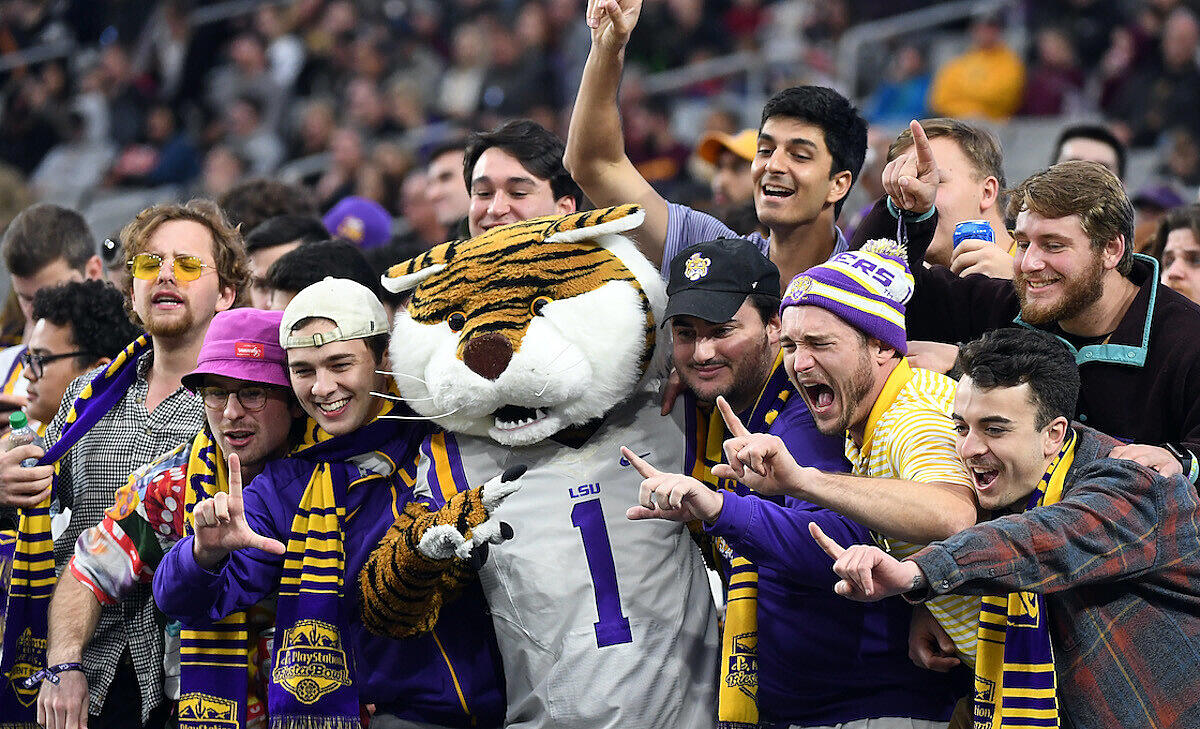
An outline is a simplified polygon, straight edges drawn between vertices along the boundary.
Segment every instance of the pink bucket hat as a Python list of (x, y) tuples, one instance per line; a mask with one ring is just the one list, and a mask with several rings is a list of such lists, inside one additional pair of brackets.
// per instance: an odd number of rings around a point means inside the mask
[(280, 311), (266, 311), (250, 308), (239, 308), (217, 313), (211, 322), (205, 336), (195, 370), (182, 377), (182, 384), (190, 390), (197, 391), (204, 375), (216, 375), (253, 382), (290, 388), (286, 367), (286, 355), (279, 343), (279, 328), (284, 313)]

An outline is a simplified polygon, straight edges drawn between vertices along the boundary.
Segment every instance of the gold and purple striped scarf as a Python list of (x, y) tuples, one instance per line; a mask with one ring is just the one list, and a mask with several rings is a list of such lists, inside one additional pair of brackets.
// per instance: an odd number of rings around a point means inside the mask
[[(737, 554), (722, 538), (716, 538), (713, 547), (729, 566), (723, 577), (726, 584), (726, 609), (723, 624), (718, 709), (718, 729), (750, 729), (758, 726), (757, 692), (758, 688), (757, 612), (758, 570), (753, 563)], [(729, 435), (718, 408), (700, 405), (689, 392), (685, 397), (687, 433), (685, 473), (714, 488), (736, 491), (737, 481), (729, 479), (719, 479), (712, 474), (711, 468), (724, 461), (722, 445)], [(782, 365), (783, 355), (780, 351), (768, 381), (755, 404), (748, 413), (738, 414), (751, 432), (766, 432), (794, 392)]]
[(4, 614), (3, 647), (0, 658), (0, 729), (35, 729), (37, 686), (24, 689), (23, 680), (46, 666), (49, 602), (56, 583), (50, 508), (52, 500), (56, 497), (58, 462), (127, 392), (137, 377), (137, 359), (151, 347), (148, 336), (142, 335), (129, 345), (86, 385), (69, 410), (59, 439), (39, 461), (37, 465), (55, 465), (56, 473), (50, 495), (37, 506), (20, 509), (8, 594), (0, 597), (8, 602)]
[[(974, 724), (976, 729), (1037, 729), (1058, 728), (1059, 722), (1053, 652), (1044, 596), (1031, 592), (1013, 592), (1005, 595), (985, 595), (982, 600), (979, 624), (975, 679)], [(1060, 502), (1066, 476), (1073, 460), (1076, 437), (1072, 431), (1025, 504), (1027, 509)]]

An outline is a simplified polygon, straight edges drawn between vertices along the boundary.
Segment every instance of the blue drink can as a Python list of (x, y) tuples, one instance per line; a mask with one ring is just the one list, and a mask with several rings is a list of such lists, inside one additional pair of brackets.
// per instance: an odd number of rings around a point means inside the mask
[(953, 247), (956, 248), (963, 240), (972, 239), (983, 240), (994, 243), (995, 241), (993, 230), (991, 226), (987, 221), (979, 220), (971, 220), (957, 223), (953, 233)]

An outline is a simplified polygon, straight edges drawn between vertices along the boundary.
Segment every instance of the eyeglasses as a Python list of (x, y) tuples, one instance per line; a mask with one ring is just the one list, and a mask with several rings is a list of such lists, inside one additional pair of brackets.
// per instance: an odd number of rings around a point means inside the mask
[[(190, 282), (198, 279), (208, 269), (216, 270), (214, 266), (203, 263), (199, 257), (188, 255), (174, 257), (172, 261), (174, 276), (179, 282)], [(157, 277), (164, 262), (163, 258), (157, 254), (149, 253), (139, 253), (127, 262), (133, 277), (145, 280), (152, 280)]]
[(38, 354), (32, 353), (27, 349), (21, 354), (20, 359), (22, 366), (30, 370), (34, 377), (39, 379), (43, 376), (45, 365), (61, 359), (83, 355), (94, 356), (94, 353), (85, 350), (56, 354)]
[(270, 395), (270, 388), (255, 385), (243, 387), (233, 391), (215, 386), (206, 386), (199, 388), (205, 407), (212, 410), (224, 410), (231, 395), (235, 395), (242, 408), (251, 412), (256, 412), (263, 409)]

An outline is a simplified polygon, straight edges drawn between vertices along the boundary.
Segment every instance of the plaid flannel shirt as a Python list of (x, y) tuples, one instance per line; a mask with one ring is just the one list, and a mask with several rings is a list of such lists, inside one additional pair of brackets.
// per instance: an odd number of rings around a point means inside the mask
[(1045, 594), (1054, 649), (1063, 726), (1086, 727), (1200, 727), (1200, 505), (1195, 488), (1183, 476), (1165, 478), (1130, 461), (1105, 458), (1118, 441), (1076, 423), (1080, 438), (1061, 502), (981, 523), (912, 556), (929, 581), (928, 596), (945, 593), (998, 594), (1023, 590)]
[[(148, 352), (137, 361), (137, 376), (129, 390), (60, 461), (58, 499), (72, 508), (69, 525), (54, 543), (55, 564), (60, 574), (74, 553), (75, 543), (83, 531), (100, 523), (106, 509), (114, 503), (115, 491), (126, 483), (129, 474), (192, 437), (202, 428), (204, 415), (201, 398), (180, 387), (150, 412), (146, 411), (147, 377), (154, 353)], [(91, 714), (99, 714), (123, 653), (128, 647), (137, 676), (142, 700), (140, 724), (146, 720), (150, 712), (164, 701), (164, 652), (163, 619), (153, 602), (149, 585), (138, 585), (116, 605), (104, 606), (94, 635), (84, 650), (82, 660), (89, 685)], [(47, 449), (59, 438), (72, 403), (87, 383), (103, 369), (97, 368), (70, 383), (58, 412), (47, 431)]]

